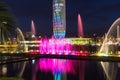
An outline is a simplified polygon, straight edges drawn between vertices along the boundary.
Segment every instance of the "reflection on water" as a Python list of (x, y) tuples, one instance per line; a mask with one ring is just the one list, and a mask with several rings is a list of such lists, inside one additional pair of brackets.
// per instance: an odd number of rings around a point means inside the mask
[(101, 66), (102, 66), (108, 80), (116, 80), (117, 74), (118, 69), (119, 71), (118, 67), (118, 63), (116, 63), (110, 62), (112, 63), (106, 62), (101, 62)]
[(67, 73), (65, 72), (69, 73), (73, 73), (74, 74), (75, 73), (74, 66), (72, 63), (76, 64), (75, 61), (69, 60), (55, 59), (39, 59), (39, 64), (40, 70), (49, 71), (51, 71), (53, 73), (58, 72), (62, 72)]
[(40, 64), (38, 64), (41, 71), (45, 71), (45, 72), (49, 71), (53, 74), (54, 80), (67, 80), (67, 76), (66, 78), (67, 73), (75, 74), (75, 66), (76, 62), (71, 60), (67, 60), (57, 59), (39, 59), (38, 63)]
[[(0, 78), (3, 77), (21, 77), (25, 80), (114, 80), (119, 80), (120, 77), (118, 76), (120, 75), (119, 70), (119, 64), (116, 62), (109, 62), (110, 63), (108, 65), (104, 65), (104, 70), (102, 67), (103, 65), (100, 64), (100, 62), (94, 61), (87, 61), (73, 60), (61, 59), (57, 59), (41, 58), (43, 59), (32, 60), (23, 62), (13, 63), (6, 64), (2, 65), (0, 65)], [(108, 72), (107, 74), (105, 73), (104, 72), (104, 71)], [(105, 62), (105, 63), (109, 63), (107, 62)], [(109, 74), (109, 79), (108, 77)], [(110, 68), (107, 68), (108, 67)]]

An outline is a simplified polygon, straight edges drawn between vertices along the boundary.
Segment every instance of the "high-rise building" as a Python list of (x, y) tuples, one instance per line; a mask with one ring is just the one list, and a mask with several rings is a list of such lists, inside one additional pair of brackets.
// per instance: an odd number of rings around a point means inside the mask
[(65, 5), (65, 0), (53, 0), (53, 33), (55, 38), (64, 38), (66, 33), (66, 18)]

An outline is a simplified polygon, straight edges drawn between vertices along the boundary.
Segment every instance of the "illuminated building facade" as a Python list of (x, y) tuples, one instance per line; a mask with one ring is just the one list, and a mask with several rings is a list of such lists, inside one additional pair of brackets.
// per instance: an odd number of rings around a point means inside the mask
[(66, 21), (65, 8), (65, 0), (53, 0), (53, 29), (54, 37), (57, 38), (64, 38), (65, 37), (66, 29)]

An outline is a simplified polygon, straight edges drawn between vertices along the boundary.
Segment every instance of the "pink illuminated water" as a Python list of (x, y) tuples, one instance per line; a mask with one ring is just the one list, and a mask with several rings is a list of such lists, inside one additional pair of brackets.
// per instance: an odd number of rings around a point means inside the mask
[[(52, 39), (43, 38), (42, 40), (41, 38), (40, 49), (39, 47), (40, 51), (40, 54), (48, 54), (55, 55), (53, 54), (58, 55), (77, 55), (88, 56), (86, 55), (87, 53), (84, 54), (84, 52), (80, 52), (80, 50), (83, 50), (81, 49), (85, 47), (83, 46), (71, 44), (69, 39), (58, 39), (50, 38)], [(51, 71), (54, 76), (55, 79), (53, 80), (62, 80), (62, 76), (64, 72), (65, 73), (76, 74), (76, 70), (76, 66), (73, 65), (78, 63), (69, 60), (57, 59), (40, 59), (39, 62), (39, 67), (41, 71), (45, 71), (46, 72)], [(84, 61), (80, 61), (78, 65), (79, 69), (77, 69), (78, 70), (79, 70), (80, 77), (79, 78), (80, 80), (84, 80), (85, 67), (86, 63)], [(64, 80), (66, 80), (65, 78)]]
[(34, 24), (33, 20), (31, 20), (31, 30), (32, 34), (36, 35), (35, 25)]
[(71, 52), (71, 50), (72, 46), (71, 48), (72, 45), (70, 45), (70, 41), (65, 39), (55, 39), (51, 38), (53, 39), (42, 39), (40, 45), (40, 53), (43, 54), (57, 54), (61, 55), (62, 54), (66, 55), (69, 54), (69, 55), (72, 54), (70, 55), (75, 54)]
[(79, 13), (78, 16), (78, 37), (84, 37), (83, 31), (83, 27), (81, 17)]
[[(70, 43), (70, 40), (64, 39), (56, 39), (52, 38), (50, 39), (42, 39), (40, 45), (40, 54), (51, 54), (66, 55), (81, 55), (82, 53), (82, 56), (87, 56), (85, 52), (85, 54), (83, 54), (84, 52), (79, 53), (81, 52), (79, 51), (84, 49), (84, 46), (76, 45)], [(53, 71), (51, 72), (55, 75), (58, 75), (55, 73), (59, 72), (60, 74), (63, 73), (67, 72), (68, 73), (73, 73), (74, 75), (75, 71), (75, 66), (73, 66), (73, 62), (67, 61), (69, 60), (65, 60), (49, 59), (41, 59), (40, 58), (39, 63), (40, 70), (43, 70), (47, 72), (48, 71)], [(79, 70), (80, 74), (79, 72), (80, 76), (79, 74), (80, 77), (79, 78), (80, 80), (84, 80), (85, 67), (86, 63), (84, 61), (80, 61), (79, 64)], [(84, 37), (83, 30), (83, 28), (81, 18), (79, 14), (78, 16), (78, 36), (80, 37)], [(54, 79), (57, 80), (62, 80), (60, 79)], [(60, 76), (61, 78), (61, 75)]]
[(84, 45), (80, 45), (72, 44), (70, 40), (68, 39), (56, 39), (52, 38), (50, 39), (45, 38), (41, 39), (39, 50), (41, 55), (42, 54), (49, 54), (53, 55), (51, 54), (60, 55), (72, 55), (83, 56), (87, 56), (88, 52), (86, 51), (85, 50), (85, 46)]
[(75, 74), (75, 67), (74, 69), (75, 65), (74, 67), (72, 63), (74, 63), (69, 60), (55, 59), (40, 59), (39, 62), (39, 66), (40, 70), (47, 71), (45, 72), (49, 71), (52, 71), (53, 75), (55, 72), (70, 73)]

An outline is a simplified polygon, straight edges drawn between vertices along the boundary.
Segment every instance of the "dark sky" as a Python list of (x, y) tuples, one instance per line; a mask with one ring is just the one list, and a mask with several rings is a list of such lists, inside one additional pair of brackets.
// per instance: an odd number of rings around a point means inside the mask
[[(66, 32), (66, 36), (69, 36), (74, 37), (72, 36), (77, 36), (77, 15), (80, 14), (82, 19), (84, 32), (85, 37), (91, 37), (94, 33), (98, 35), (96, 36), (102, 36), (109, 28), (116, 19), (120, 17), (120, 0), (66, 0), (66, 25), (67, 29)], [(35, 20), (34, 21), (36, 28), (36, 30), (38, 35), (47, 36), (51, 36), (52, 34), (52, 0), (4, 0), (6, 4), (10, 7), (11, 12), (13, 13), (16, 18), (20, 28), (23, 32), (30, 31), (31, 27), (31, 20)]]

